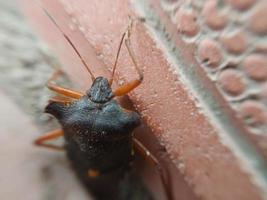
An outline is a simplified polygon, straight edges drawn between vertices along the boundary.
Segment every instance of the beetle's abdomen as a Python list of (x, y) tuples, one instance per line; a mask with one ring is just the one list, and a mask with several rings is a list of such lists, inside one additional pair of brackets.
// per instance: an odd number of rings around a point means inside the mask
[(132, 159), (131, 150), (132, 152), (131, 136), (125, 137), (121, 139), (112, 141), (91, 141), (85, 140), (88, 138), (83, 137), (80, 133), (73, 135), (67, 131), (65, 131), (66, 145), (67, 152), (70, 159), (77, 163), (80, 163), (84, 169), (95, 169), (102, 173), (108, 173), (115, 169), (119, 168), (124, 165), (128, 165)]
[[(72, 162), (72, 164), (81, 180), (86, 184), (88, 189), (92, 192), (97, 199), (117, 199), (118, 190), (120, 180), (125, 176), (123, 175), (129, 171), (131, 159), (132, 161), (130, 139), (128, 141), (126, 138), (119, 141), (112, 143), (88, 143), (88, 146), (84, 147), (88, 150), (86, 152), (80, 151), (80, 145), (74, 139), (67, 142), (66, 146), (67, 154), (69, 158)], [(90, 177), (88, 173), (90, 171), (88, 170), (97, 172), (97, 177)], [(105, 188), (105, 193), (103, 193), (103, 188)], [(115, 198), (110, 198), (113, 196)]]

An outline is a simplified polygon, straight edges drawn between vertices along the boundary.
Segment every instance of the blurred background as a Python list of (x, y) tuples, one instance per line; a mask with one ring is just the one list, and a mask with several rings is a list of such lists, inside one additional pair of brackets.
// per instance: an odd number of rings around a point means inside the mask
[[(53, 72), (53, 65), (58, 65), (57, 60), (53, 57), (51, 52), (44, 43), (37, 38), (21, 13), (18, 2), (14, 0), (9, 1), (5, 0), (0, 0), (0, 106), (0, 180), (0, 198), (13, 200), (17, 199), (30, 200), (75, 199), (88, 199), (88, 195), (80, 185), (69, 165), (63, 152), (55, 152), (36, 147), (32, 145), (33, 140), (43, 133), (57, 127), (57, 123), (50, 117), (43, 113), (43, 109), (47, 102), (49, 95), (48, 91), (45, 87), (46, 82)], [(64, 85), (67, 82), (65, 78)]]

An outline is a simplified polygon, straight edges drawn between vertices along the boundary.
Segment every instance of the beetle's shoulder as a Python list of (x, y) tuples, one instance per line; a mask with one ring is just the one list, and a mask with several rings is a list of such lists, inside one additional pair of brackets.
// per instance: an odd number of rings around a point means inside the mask
[(51, 103), (47, 106), (45, 111), (55, 116), (59, 121), (62, 120), (70, 122), (76, 121), (86, 121), (89, 123), (93, 121), (93, 123), (98, 124), (103, 126), (107, 124), (110, 125), (114, 125), (118, 126), (128, 124), (132, 124), (136, 125), (140, 123), (140, 117), (136, 112), (123, 109), (116, 100), (111, 100), (104, 103), (96, 103), (91, 101), (87, 96), (83, 96), (83, 97), (69, 104), (56, 103), (56, 102)]

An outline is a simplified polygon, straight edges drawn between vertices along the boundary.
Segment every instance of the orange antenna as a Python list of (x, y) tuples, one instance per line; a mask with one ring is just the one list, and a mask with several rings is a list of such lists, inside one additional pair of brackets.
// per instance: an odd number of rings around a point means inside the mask
[(46, 8), (45, 9), (41, 3), (40, 1), (40, 7), (42, 8), (45, 13), (51, 20), (61, 33), (68, 42), (73, 48), (76, 53), (91, 76), (92, 81), (94, 81), (95, 78), (92, 72), (87, 64), (84, 60), (81, 55), (78, 51), (74, 44), (72, 43), (70, 39), (63, 31), (59, 26), (57, 22), (55, 20), (49, 13)]

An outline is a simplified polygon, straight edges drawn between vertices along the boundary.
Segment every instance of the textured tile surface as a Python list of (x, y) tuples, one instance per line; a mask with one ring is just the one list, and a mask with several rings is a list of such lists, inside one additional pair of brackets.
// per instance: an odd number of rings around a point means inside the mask
[[(207, 74), (224, 96), (226, 100), (241, 119), (246, 127), (250, 130), (252, 134), (260, 134), (262, 138), (266, 138), (267, 119), (266, 100), (261, 96), (267, 73), (266, 52), (266, 42), (267, 26), (266, 13), (267, 5), (266, 1), (243, 0), (239, 1), (224, 0), (224, 1), (215, 0), (199, 1), (166, 1), (162, 0), (161, 2), (166, 13), (173, 19), (173, 23), (177, 25), (177, 32), (183, 39), (186, 43), (195, 45), (197, 47), (196, 52), (196, 57)], [(262, 114), (262, 119), (256, 123), (250, 123), (257, 120), (255, 114), (252, 112), (243, 115), (242, 108), (245, 103), (250, 100), (258, 101), (258, 109)], [(182, 13), (187, 13), (186, 17), (176, 17), (186, 15)], [(193, 29), (189, 31), (188, 27)]]

